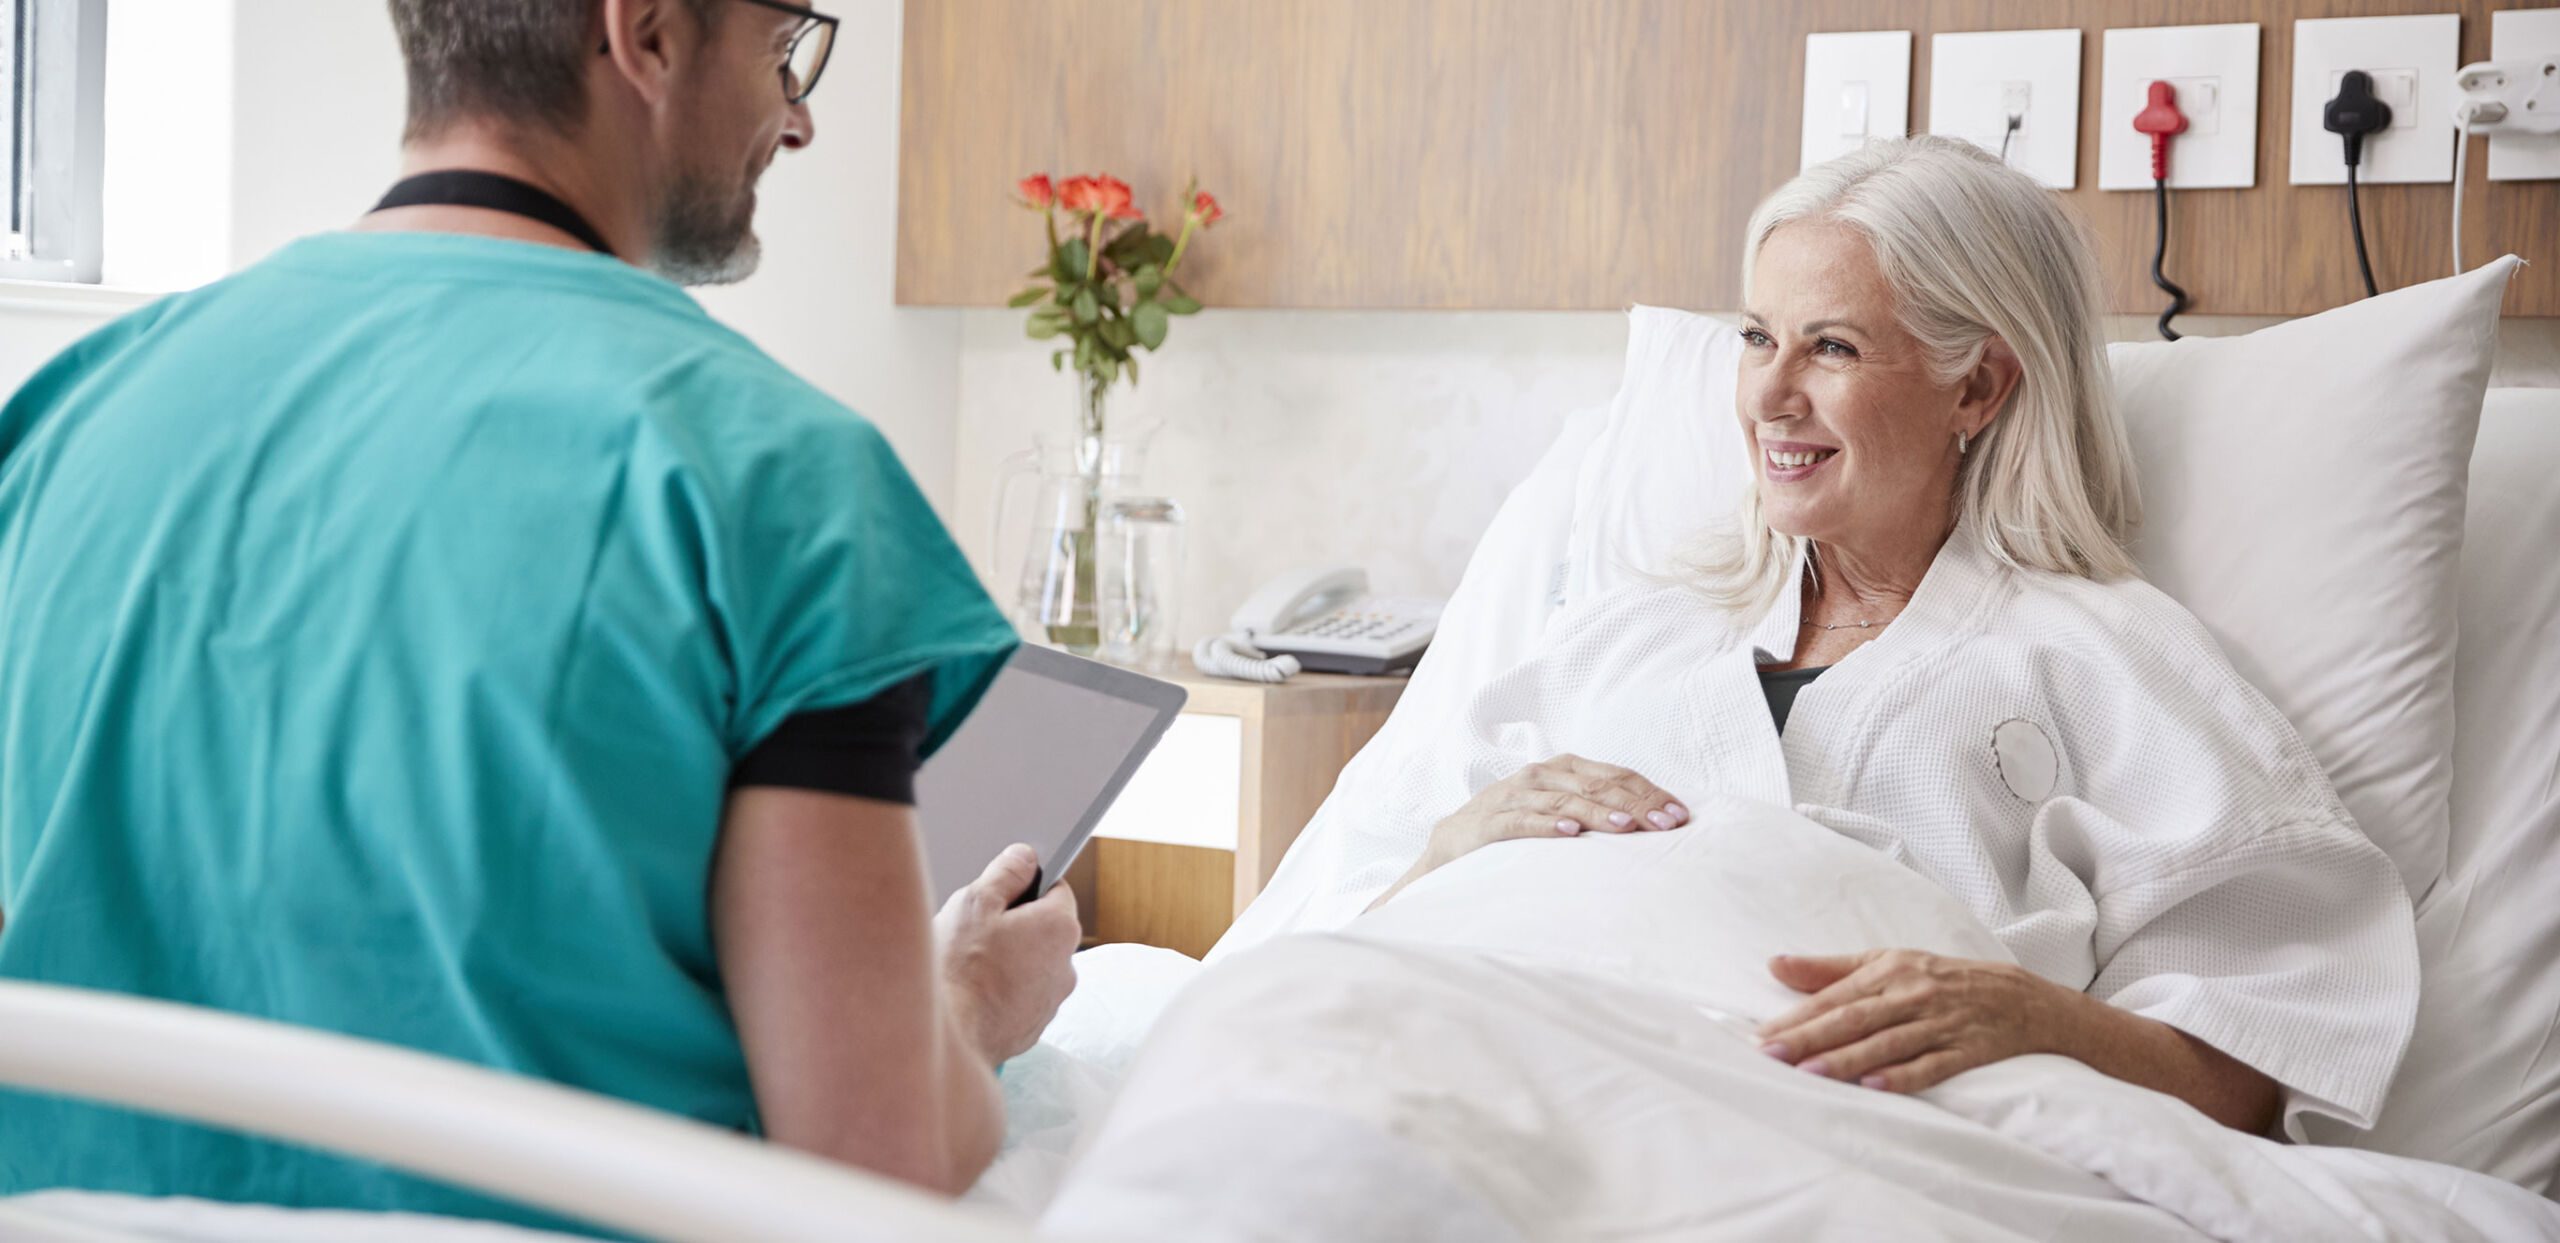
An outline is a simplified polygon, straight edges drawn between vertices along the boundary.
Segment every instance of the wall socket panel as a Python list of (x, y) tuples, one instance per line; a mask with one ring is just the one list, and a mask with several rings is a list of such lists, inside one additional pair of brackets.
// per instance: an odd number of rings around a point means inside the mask
[[(2533, 10), (2503, 10), (2492, 12), (2491, 61), (2525, 60), (2560, 53), (2560, 8)], [(2487, 178), (2494, 181), (2560, 178), (2560, 134), (2492, 134), (2488, 139)]]
[(2459, 67), (2459, 14), (2433, 14), (2421, 16), (2298, 20), (2295, 24), (2290, 161), (2291, 184), (2343, 184), (2346, 179), (2342, 139), (2323, 127), (2323, 111), (2346, 71), (2360, 68), (2374, 77), (2376, 95), (2393, 109), (2391, 127), (2365, 137), (2357, 181), (2364, 184), (2450, 182), (2452, 175), (2454, 75)]
[(1904, 137), (1909, 133), (1910, 66), (1912, 39), (1910, 30), (1873, 32), (1808, 34), (1806, 41), (1800, 170), (1856, 150), (1872, 139)]
[(2214, 25), (2106, 29), (2104, 33), (2099, 111), (2099, 186), (2106, 190), (2150, 190), (2150, 138), (2132, 129), (2133, 117), (2146, 106), (2151, 81), (2170, 81), (2189, 128), (2170, 143), (2168, 185), (2173, 188), (2250, 188), (2256, 184), (2260, 27), (2254, 22)]
[[(2069, 190), (2076, 185), (2080, 94), (2081, 30), (2066, 29), (1938, 34), (1932, 40), (1928, 133), (1958, 138), (2000, 156), (2006, 139), (2005, 162), (2052, 189)], [(2007, 133), (2007, 118), (2014, 113), (2022, 121), (2015, 134)]]

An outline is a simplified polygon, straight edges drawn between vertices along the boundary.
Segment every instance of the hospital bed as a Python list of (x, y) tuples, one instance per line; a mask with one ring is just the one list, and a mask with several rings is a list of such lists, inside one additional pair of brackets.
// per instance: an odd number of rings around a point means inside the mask
[[(1080, 988), (1038, 1049), (1006, 1068), (1007, 1150), (967, 1201), (948, 1205), (880, 1179), (623, 1104), (355, 1040), (149, 1001), (0, 983), (0, 1082), (173, 1114), (378, 1160), (641, 1237), (674, 1240), (886, 1240), (965, 1243), (1036, 1238), (1029, 1225), (1156, 1015), (1200, 968), (1187, 958), (1137, 947), (1105, 947), (1079, 957)], [(2484, 1171), (2543, 1196), (2560, 1195), (2560, 908), (2560, 672), (2560, 389), (2490, 390), (2472, 459), (2461, 585), (2453, 833), (2444, 874), (2419, 909), (2427, 981), (2419, 1031), (2395, 1092), (2469, 1094), (2392, 1120), (2361, 1143)], [(1516, 490), (1478, 552), (1443, 627), (1441, 682), (1457, 686), (1516, 657), (1574, 574), (1572, 534), (1595, 520), (1577, 507), (1613, 431), (1608, 410), (1571, 419), (1538, 473)], [(0, 1201), (0, 1240), (531, 1240), (558, 1236), (482, 1223), (55, 1192)], [(2487, 1180), (2443, 1165), (2398, 1161), (2402, 1217), (2371, 1217), (2379, 1238), (2424, 1221), (2428, 1237), (2560, 1238), (2560, 1202), (2483, 1196)], [(1446, 697), (1408, 695), (1398, 714), (1447, 711)]]

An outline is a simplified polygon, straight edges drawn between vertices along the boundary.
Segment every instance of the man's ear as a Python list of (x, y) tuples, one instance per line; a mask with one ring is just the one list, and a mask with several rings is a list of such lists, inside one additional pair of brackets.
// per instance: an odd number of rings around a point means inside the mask
[(1968, 436), (1979, 437), (1999, 414), (2022, 380), (2023, 366), (2014, 351), (2000, 338), (1994, 335), (1986, 344), (1982, 357), (1964, 379), (1957, 407), (1959, 424)]
[(657, 105), (665, 100), (680, 59), (697, 52), (701, 42), (690, 15), (681, 11), (681, 0), (604, 0), (600, 8), (601, 31), (598, 42), (617, 75), (648, 104)]

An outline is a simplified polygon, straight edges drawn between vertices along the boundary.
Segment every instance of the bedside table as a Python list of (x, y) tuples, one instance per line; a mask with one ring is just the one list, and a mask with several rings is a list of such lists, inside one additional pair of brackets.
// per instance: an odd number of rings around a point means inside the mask
[(1094, 840), (1067, 872), (1085, 922), (1088, 943), (1141, 942), (1201, 957), (1256, 895), (1332, 788), (1346, 763), (1378, 731), (1404, 689), (1406, 678), (1302, 674), (1280, 685), (1246, 682), (1201, 675), (1185, 661), (1175, 667), (1141, 667), (1139, 671), (1181, 685), (1190, 696), (1180, 716), (1098, 826)]

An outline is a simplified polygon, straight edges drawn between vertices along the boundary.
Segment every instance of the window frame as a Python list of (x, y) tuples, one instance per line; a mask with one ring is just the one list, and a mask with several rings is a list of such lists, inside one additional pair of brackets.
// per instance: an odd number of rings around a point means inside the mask
[(100, 278), (102, 246), (103, 124), (107, 0), (0, 0), (0, 21), (11, 23), (11, 64), (0, 69), (0, 88), (13, 93), (19, 108), (0, 108), (0, 124), (16, 122), (0, 147), (0, 158), (14, 165), (14, 176), (0, 180), (0, 194), (17, 183), (20, 231), (11, 231), (11, 213), (0, 209), (0, 278), (95, 284)]

